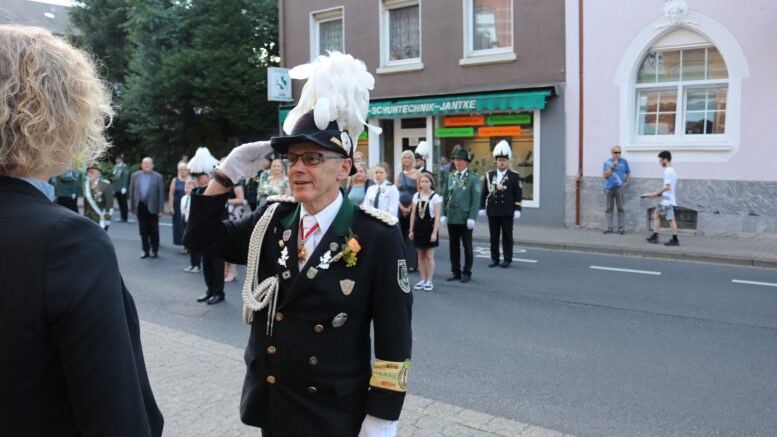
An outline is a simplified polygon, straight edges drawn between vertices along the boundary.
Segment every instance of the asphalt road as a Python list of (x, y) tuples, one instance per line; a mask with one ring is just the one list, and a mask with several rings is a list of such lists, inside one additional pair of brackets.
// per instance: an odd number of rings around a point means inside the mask
[[(579, 436), (777, 436), (777, 270), (540, 250), (516, 250), (516, 261), (509, 269), (489, 269), (487, 250), (481, 246), (470, 284), (444, 282), (449, 267), (445, 241), (437, 251), (436, 291), (429, 293), (415, 291), (413, 366), (409, 390), (417, 395)], [(135, 223), (117, 223), (110, 229), (126, 284), (134, 296), (142, 319), (241, 347), (246, 343), (248, 330), (241, 320), (240, 281), (226, 285), (227, 302), (211, 307), (194, 301), (205, 289), (201, 275), (184, 273), (189, 257), (176, 254), (179, 248), (171, 246), (171, 227), (162, 225), (162, 249), (158, 260), (139, 260), (140, 246)], [(411, 274), (412, 284), (419, 279)]]

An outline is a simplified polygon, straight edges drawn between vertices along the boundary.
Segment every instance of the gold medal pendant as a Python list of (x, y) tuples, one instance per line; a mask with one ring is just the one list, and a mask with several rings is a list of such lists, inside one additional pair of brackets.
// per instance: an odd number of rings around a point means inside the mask
[(304, 263), (306, 260), (307, 255), (305, 250), (304, 246), (298, 249), (298, 261), (302, 263)]

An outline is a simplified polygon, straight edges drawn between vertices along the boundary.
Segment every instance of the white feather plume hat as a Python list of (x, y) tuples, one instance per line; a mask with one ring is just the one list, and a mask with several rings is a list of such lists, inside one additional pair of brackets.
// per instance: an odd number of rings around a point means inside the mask
[[(286, 153), (290, 144), (301, 142), (309, 142), (351, 158), (355, 150), (354, 142), (364, 130), (365, 126), (375, 133), (381, 133), (381, 128), (365, 124), (369, 108), (369, 92), (374, 86), (374, 78), (367, 70), (363, 61), (355, 59), (350, 55), (335, 51), (319, 57), (315, 62), (294, 67), (290, 72), (292, 79), (307, 79), (296, 107), (290, 111), (283, 125), (283, 129), (287, 136), (271, 137), (271, 144), (274, 150), (282, 154)], [(354, 167), (351, 174), (355, 173)]]
[(426, 141), (420, 141), (416, 147), (414, 152), (417, 158), (419, 155), (422, 159), (427, 160), (431, 159), (432, 155), (432, 148), (430, 144)]
[(506, 140), (500, 140), (496, 145), (493, 151), (494, 158), (502, 157), (506, 157), (508, 159), (512, 159), (512, 153), (511, 148), (509, 144)]
[(219, 160), (212, 156), (212, 155), (207, 147), (199, 147), (195, 154), (190, 160), (188, 164), (189, 172), (193, 175), (206, 174), (212, 172), (215, 167), (219, 165)]

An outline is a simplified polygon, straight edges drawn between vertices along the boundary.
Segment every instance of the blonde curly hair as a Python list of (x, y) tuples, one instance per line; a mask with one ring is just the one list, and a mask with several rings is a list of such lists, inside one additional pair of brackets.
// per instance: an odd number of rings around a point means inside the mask
[(99, 79), (95, 62), (90, 55), (42, 28), (16, 25), (0, 25), (0, 175), (27, 176), (62, 173), (73, 166), (93, 161), (102, 156), (109, 146), (104, 133), (112, 118), (111, 93), (108, 84)]

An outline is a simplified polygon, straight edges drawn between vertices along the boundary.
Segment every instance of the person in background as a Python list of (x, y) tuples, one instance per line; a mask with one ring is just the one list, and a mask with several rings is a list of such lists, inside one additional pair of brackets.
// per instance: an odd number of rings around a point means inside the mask
[[(509, 165), (512, 158), (512, 151), (510, 146), (505, 140), (501, 140), (494, 148), (493, 153), (497, 165), (497, 169), (486, 173), (481, 191), (479, 216), (488, 216), (490, 239), (491, 268), (498, 266), (505, 268), (511, 264), (513, 252), (513, 229), (514, 221), (519, 219), (521, 215), (522, 189), (519, 174), (510, 170)], [(500, 255), (499, 251), (500, 235), (501, 235), (503, 263), (499, 263)]]
[(272, 162), (274, 159), (274, 153), (269, 153), (265, 155), (261, 165), (261, 169), (256, 173), (257, 189), (257, 198), (256, 202), (257, 204), (257, 208), (261, 208), (264, 204), (267, 196), (262, 195), (261, 191), (261, 187), (265, 185), (270, 175), (270, 170)]
[(77, 200), (81, 191), (81, 176), (80, 172), (74, 169), (72, 169), (51, 179), (55, 187), (56, 203), (78, 213)]
[[(185, 184), (185, 193), (180, 202), (180, 209), (184, 231), (189, 220), (191, 200), (191, 193), (194, 188), (196, 188), (197, 184), (195, 179), (188, 179)], [(198, 253), (187, 248), (190, 258), (190, 265), (184, 269), (184, 272), (193, 273), (199, 273), (201, 270), (201, 257)]]
[[(177, 176), (172, 179), (168, 191), (168, 212), (172, 215), (173, 235), (173, 244), (179, 246), (183, 244), (183, 237), (184, 227), (182, 221), (180, 208), (181, 200), (185, 193), (185, 186), (186, 182), (189, 178), (189, 174), (187, 164), (178, 164), (177, 171)], [(184, 248), (179, 251), (183, 256), (189, 252)]]
[(83, 192), (84, 196), (84, 215), (96, 223), (102, 228), (107, 231), (110, 225), (111, 217), (113, 213), (113, 191), (110, 182), (101, 178), (102, 173), (99, 166), (94, 162), (87, 167), (87, 179), (84, 184)]
[(141, 169), (133, 173), (130, 180), (129, 200), (131, 213), (137, 216), (143, 251), (140, 258), (158, 258), (159, 242), (159, 218), (164, 215), (164, 192), (162, 176), (153, 170), (154, 166), (153, 160), (149, 157), (145, 157), (141, 162)]
[(189, 166), (188, 165), (189, 159), (188, 155), (184, 155), (186, 154), (182, 155), (177, 165), (178, 166), (180, 166), (182, 164)]
[[(459, 149), (454, 157), (455, 170), (449, 174), (445, 192), (443, 196), (443, 209), (441, 223), (448, 226), (449, 244), (452, 274), (447, 281), (459, 280), (464, 283), (469, 282), (471, 278), (474, 255), (472, 243), (472, 233), (475, 226), (480, 196), (480, 186), (478, 176), (467, 169), (470, 159), (469, 152), (465, 149)], [(460, 263), (460, 243), (464, 248), (464, 263), (463, 272)]]
[[(243, 206), (245, 202), (244, 191), (244, 181), (243, 179), (229, 189), (228, 194), (228, 199), (225, 208), (227, 219), (233, 222), (237, 222), (241, 219), (244, 210)], [(228, 262), (224, 262), (224, 283), (237, 281), (237, 271), (236, 264)], [(273, 168), (275, 165), (275, 161), (271, 167), (271, 174), (268, 183), (274, 179), (274, 175), (278, 173), (278, 170)], [(282, 164), (279, 161), (280, 167), (280, 175), (284, 177)], [(286, 190), (288, 190), (288, 182), (286, 182)], [(221, 161), (227, 158), (223, 157)]]
[(424, 171), (419, 177), (418, 181), (419, 191), (414, 195), (410, 223), (409, 237), (414, 243), (418, 253), (420, 280), (415, 286), (416, 290), (432, 291), (434, 287), (432, 280), (435, 268), (434, 251), (439, 244), (438, 237), (442, 199), (434, 190), (435, 184), (433, 174)]
[(85, 52), (42, 28), (14, 25), (0, 25), (0, 216), (0, 281), (0, 331), (3, 337), (0, 358), (0, 433), (4, 436), (68, 436), (161, 437), (164, 422), (151, 389), (144, 360), (138, 315), (132, 296), (124, 285), (115, 251), (108, 234), (90, 220), (52, 202), (53, 188), (45, 181), (76, 166), (75, 160), (93, 162), (109, 148), (104, 132), (112, 116), (110, 84), (98, 79), (96, 62)]
[(260, 196), (264, 198), (274, 195), (289, 195), (290, 193), (289, 181), (282, 160), (276, 159), (271, 161), (269, 172), (263, 183), (259, 189)]
[(364, 162), (361, 162), (354, 165), (356, 169), (356, 172), (351, 179), (351, 183), (346, 190), (346, 194), (354, 205), (361, 205), (364, 201), (367, 189), (375, 183), (375, 182), (367, 178), (367, 168)]
[(412, 207), (412, 199), (417, 190), (417, 179), (420, 173), (414, 166), (415, 162), (415, 157), (413, 151), (407, 150), (401, 153), (401, 170), (394, 179), (399, 193), (399, 221), (402, 234), (405, 239), (405, 246), (407, 263), (409, 272), (415, 272), (418, 266), (417, 259), (417, 254), (412, 241), (408, 238), (410, 227), (410, 214)]
[(373, 173), (375, 177), (375, 184), (367, 188), (363, 205), (373, 207), (388, 213), (395, 217), (398, 215), (399, 193), (398, 189), (386, 179), (389, 171), (387, 163), (377, 163), (373, 169)]
[(606, 207), (605, 211), (607, 226), (603, 234), (608, 234), (613, 232), (613, 204), (617, 207), (618, 226), (617, 230), (619, 234), (624, 235), (624, 191), (628, 185), (631, 177), (629, 164), (626, 159), (621, 157), (622, 151), (621, 146), (614, 146), (611, 150), (611, 157), (604, 162), (603, 167), (604, 189)]
[(120, 222), (127, 222), (128, 217), (127, 193), (129, 185), (129, 173), (127, 165), (124, 162), (124, 155), (120, 153), (115, 156), (115, 164), (111, 180), (114, 197), (119, 205), (120, 213)]
[(679, 246), (679, 243), (674, 208), (677, 204), (676, 195), (678, 179), (676, 170), (672, 166), (672, 157), (670, 151), (663, 151), (658, 154), (659, 163), (664, 169), (663, 187), (658, 191), (644, 195), (641, 197), (655, 198), (661, 195), (661, 200), (658, 206), (654, 211), (652, 216), (653, 222), (653, 232), (651, 236), (646, 239), (650, 243), (656, 244), (659, 242), (658, 237), (662, 217), (666, 219), (670, 227), (672, 235), (672, 239), (665, 243), (666, 246)]

